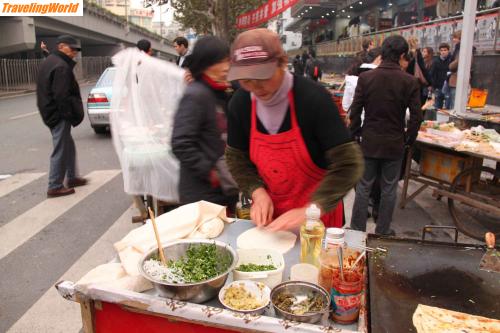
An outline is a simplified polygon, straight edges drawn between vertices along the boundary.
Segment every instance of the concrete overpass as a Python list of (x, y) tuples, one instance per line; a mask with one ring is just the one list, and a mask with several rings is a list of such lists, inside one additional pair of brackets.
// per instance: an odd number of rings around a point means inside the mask
[(81, 41), (82, 47), (82, 56), (111, 56), (124, 47), (135, 45), (138, 40), (145, 38), (151, 41), (153, 49), (157, 51), (157, 55), (163, 58), (174, 59), (177, 54), (169, 41), (141, 27), (126, 22), (125, 18), (116, 15), (88, 1), (84, 1), (84, 15), (80, 17), (62, 17), (58, 16), (48, 17), (43, 16), (29, 17), (0, 17), (0, 57), (24, 52), (29, 54), (39, 50), (40, 41), (45, 41), (51, 51), (55, 46), (55, 40), (58, 35), (65, 34), (70, 34)]

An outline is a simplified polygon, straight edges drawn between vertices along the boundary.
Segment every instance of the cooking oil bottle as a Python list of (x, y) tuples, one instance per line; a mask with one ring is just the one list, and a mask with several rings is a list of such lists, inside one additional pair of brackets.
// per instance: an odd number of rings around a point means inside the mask
[(306, 209), (306, 221), (300, 228), (301, 252), (300, 261), (303, 263), (308, 263), (314, 265), (319, 268), (319, 257), (322, 247), (323, 240), (325, 233), (325, 227), (323, 223), (320, 219), (321, 211), (314, 203)]

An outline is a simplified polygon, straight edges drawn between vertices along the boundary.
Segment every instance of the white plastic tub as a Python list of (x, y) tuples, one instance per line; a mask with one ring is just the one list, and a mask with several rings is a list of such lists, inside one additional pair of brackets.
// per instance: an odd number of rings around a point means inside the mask
[(233, 270), (233, 280), (249, 280), (262, 283), (266, 285), (271, 289), (282, 282), (283, 278), (283, 273), (285, 266), (284, 256), (276, 250), (266, 249), (238, 249), (237, 251), (239, 260), (235, 268), (237, 268), (242, 264), (248, 264), (252, 263), (258, 265), (273, 265), (278, 269), (258, 272), (242, 272), (237, 270)]

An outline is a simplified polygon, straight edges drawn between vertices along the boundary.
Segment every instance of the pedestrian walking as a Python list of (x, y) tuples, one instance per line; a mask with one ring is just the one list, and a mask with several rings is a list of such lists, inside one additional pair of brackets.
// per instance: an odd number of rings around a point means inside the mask
[(228, 97), (227, 91), (230, 86), (227, 80), (227, 75), (229, 68), (229, 46), (219, 38), (212, 36), (207, 36), (198, 40), (192, 52), (188, 68), (194, 81), (188, 85), (179, 105), (175, 118), (172, 139), (172, 149), (180, 164), (179, 194), (181, 203), (185, 204), (203, 200), (231, 207), (233, 210), (238, 198), (238, 190), (230, 175), (223, 158), (227, 134), (227, 122), (226, 113)]
[(188, 40), (184, 37), (178, 37), (173, 40), (174, 47), (178, 55), (177, 60), (176, 58), (176, 63), (178, 66), (183, 68), (188, 67)]
[(147, 54), (151, 56), (153, 55), (153, 50), (151, 46), (151, 42), (149, 40), (145, 39), (142, 39), (138, 41), (136, 45), (138, 49)]
[(356, 54), (353, 60), (346, 73), (348, 75), (354, 76), (358, 76), (360, 74), (358, 70), (363, 63), (370, 63), (367, 56), (368, 56), (368, 52), (374, 48), (375, 46), (373, 40), (369, 38), (364, 38), (362, 41), (362, 50), (356, 53)]
[(241, 33), (236, 39), (232, 47), (229, 80), (238, 80), (242, 88), (235, 93), (230, 102), (228, 117), (228, 145), (226, 149), (226, 157), (229, 168), (241, 191), (250, 195), (253, 201), (250, 214), (253, 222), (258, 226), (268, 225), (269, 230), (296, 229), (305, 221), (305, 208), (314, 202), (320, 208), (325, 225), (341, 227), (343, 223), (343, 210), (342, 199), (357, 181), (362, 174), (362, 158), (358, 145), (352, 141), (329, 92), (322, 86), (303, 77), (291, 75), (287, 69), (288, 59), (277, 34), (267, 29), (255, 29)]
[(300, 55), (296, 55), (296, 56), (293, 61), (293, 64), (294, 74), (299, 76), (303, 76), (304, 74), (304, 68)]
[[(417, 78), (402, 71), (399, 63), (407, 54), (409, 49), (408, 44), (402, 36), (391, 36), (384, 40), (382, 47), (382, 63), (375, 69), (362, 73), (359, 77), (353, 102), (351, 106), (350, 118), (351, 122), (350, 129), (353, 136), (359, 138), (365, 161), (365, 170), (363, 176), (357, 185), (354, 204), (352, 214), (351, 227), (356, 230), (366, 231), (367, 212), (370, 192), (377, 177), (380, 179), (381, 195), (376, 233), (386, 235), (396, 234), (390, 227), (397, 196), (397, 189), (405, 147), (413, 144), (416, 139), (422, 118), (420, 107), (420, 90)], [(410, 117), (406, 131), (405, 116), (407, 107), (409, 109)], [(364, 109), (364, 122), (361, 121), (361, 115)]]
[(381, 61), (381, 48), (377, 47), (370, 50), (365, 58), (366, 62), (361, 64), (358, 69), (351, 71), (357, 75), (346, 75), (345, 80), (345, 87), (342, 100), (342, 106), (345, 112), (349, 112), (349, 110), (353, 100), (358, 79), (359, 74), (372, 69), (376, 68), (380, 65)]
[(456, 90), (458, 74), (459, 58), (461, 42), (461, 30), (457, 30), (452, 35), (452, 40), (455, 47), (453, 52), (451, 61), (449, 65), (449, 78), (447, 83), (448, 85), (449, 96), (448, 109), (453, 109), (455, 102)]
[[(47, 196), (54, 197), (68, 195), (75, 192), (73, 187), (85, 185), (87, 180), (78, 176), (77, 172), (76, 151), (75, 144), (71, 134), (71, 128), (79, 125), (84, 118), (83, 106), (79, 86), (73, 72), (76, 62), (73, 60), (82, 49), (74, 37), (67, 35), (57, 37), (57, 50), (49, 55), (40, 67), (37, 82), (37, 105), (45, 125), (50, 128), (54, 148), (50, 158), (50, 169)], [(62, 184), (66, 177), (67, 187)]]
[(443, 87), (448, 77), (449, 65), (451, 61), (450, 48), (449, 44), (445, 43), (441, 43), (439, 46), (439, 56), (435, 58), (433, 62), (430, 70), (430, 74), (433, 92), (434, 92), (434, 107), (437, 109), (442, 109), (444, 105), (445, 98), (445, 94), (443, 92)]
[(322, 75), (322, 72), (321, 65), (314, 52), (311, 52), (305, 66), (305, 70), (306, 76), (316, 82), (321, 79)]

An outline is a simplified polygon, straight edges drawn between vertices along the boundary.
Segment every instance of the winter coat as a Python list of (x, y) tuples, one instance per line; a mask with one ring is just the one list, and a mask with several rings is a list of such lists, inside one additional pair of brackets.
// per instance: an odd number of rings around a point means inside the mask
[(227, 130), (226, 111), (227, 107), (226, 94), (222, 91), (214, 91), (204, 80), (198, 80), (188, 85), (179, 105), (175, 118), (172, 139), (172, 146), (173, 152), (180, 162), (179, 196), (182, 203), (189, 203), (204, 200), (223, 205), (228, 205), (227, 197), (222, 193), (221, 188), (211, 183), (211, 173), (215, 172), (217, 162), (224, 155), (225, 145), (223, 135)]
[(430, 71), (430, 75), (433, 89), (442, 89), (445, 82), (447, 78), (447, 74), (449, 70), (449, 65), (451, 61), (451, 55), (447, 55), (449, 56), (443, 60), (439, 57), (435, 58), (432, 65)]
[[(385, 61), (376, 68), (363, 73), (359, 76), (351, 109), (350, 117), (351, 123), (350, 128), (353, 136), (362, 138), (361, 145), (364, 157), (395, 160), (403, 158), (405, 144), (412, 145), (416, 139), (423, 115), (420, 106), (420, 87), (417, 79), (401, 70), (399, 64)], [(406, 108), (410, 109), (410, 119), (407, 127), (405, 122)], [(361, 126), (361, 114), (364, 110), (365, 114), (363, 123)]]
[(55, 127), (61, 120), (67, 120), (75, 127), (81, 123), (84, 118), (84, 111), (79, 86), (74, 75), (73, 70), (76, 63), (69, 57), (60, 51), (56, 51), (48, 56), (42, 63), (39, 70), (37, 81), (37, 105), (45, 125), (51, 128)]

